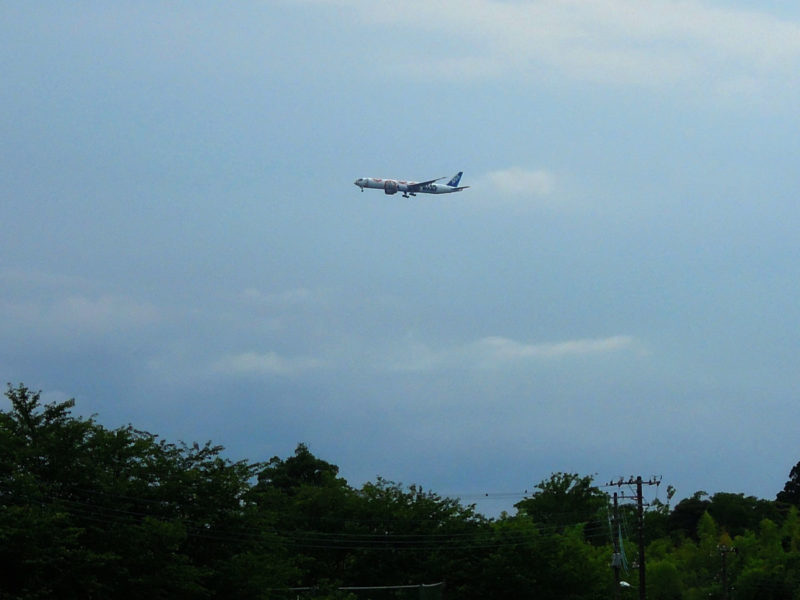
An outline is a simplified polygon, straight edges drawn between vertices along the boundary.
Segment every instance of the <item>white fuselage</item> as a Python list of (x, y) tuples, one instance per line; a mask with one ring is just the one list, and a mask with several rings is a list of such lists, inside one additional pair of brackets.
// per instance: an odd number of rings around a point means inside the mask
[(370, 178), (359, 178), (353, 183), (362, 189), (383, 189), (386, 194), (392, 194), (400, 192), (404, 195), (414, 195), (417, 193), (438, 194), (449, 193), (460, 191), (465, 188), (454, 187), (446, 184), (430, 183), (425, 183), (419, 186), (418, 182), (410, 181), (388, 179)]

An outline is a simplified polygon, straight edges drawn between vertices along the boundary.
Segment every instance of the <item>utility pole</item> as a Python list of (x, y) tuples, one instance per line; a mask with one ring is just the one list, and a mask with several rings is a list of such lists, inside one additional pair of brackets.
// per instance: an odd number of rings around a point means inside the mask
[(639, 574), (639, 600), (646, 600), (646, 577), (645, 554), (644, 531), (644, 516), (643, 485), (660, 485), (661, 477), (653, 477), (646, 481), (639, 475), (635, 478), (631, 476), (627, 481), (621, 478), (617, 481), (607, 483), (610, 486), (636, 485), (636, 493), (635, 497), (637, 504), (638, 528), (638, 552)]
[(621, 592), (620, 587), (620, 568), (622, 560), (621, 555), (619, 541), (619, 526), (618, 503), (618, 494), (614, 491), (613, 498), (613, 519), (612, 534), (614, 550), (614, 554), (612, 560), (612, 566), (614, 573), (614, 599), (619, 600)]
[(640, 600), (645, 600), (646, 596), (646, 579), (645, 556), (644, 531), (644, 521), (643, 498), (642, 486), (643, 484), (642, 477), (638, 476), (636, 480), (637, 489), (636, 496), (637, 494), (638, 531), (639, 561), (639, 596)]

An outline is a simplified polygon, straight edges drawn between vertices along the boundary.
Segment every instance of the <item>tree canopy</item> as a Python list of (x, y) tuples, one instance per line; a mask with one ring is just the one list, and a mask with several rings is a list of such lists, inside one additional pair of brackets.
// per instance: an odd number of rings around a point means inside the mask
[[(22, 600), (49, 598), (221, 598), (250, 599), (425, 600), (489, 598), (606, 598), (614, 595), (611, 561), (614, 537), (620, 537), (623, 569), (636, 562), (636, 521), (630, 505), (621, 505), (612, 531), (608, 494), (586, 476), (558, 471), (536, 485), (534, 493), (517, 504), (517, 513), (488, 520), (473, 507), (426, 489), (381, 478), (355, 488), (339, 475), (339, 467), (315, 456), (302, 442), (288, 458), (274, 457), (265, 462), (231, 461), (219, 445), (174, 443), (130, 426), (107, 430), (93, 418), (74, 417), (75, 400), (42, 404), (41, 394), (20, 385), (7, 388), (8, 409), (0, 411), (0, 597)], [(659, 599), (742, 598), (800, 598), (800, 516), (790, 494), (799, 472), (796, 465), (784, 490), (774, 502), (734, 493), (695, 494), (673, 506), (654, 504), (646, 520), (648, 596)], [(636, 576), (629, 572), (622, 574), (635, 585)]]
[(780, 502), (790, 504), (796, 506), (800, 506), (800, 461), (790, 470), (789, 478), (785, 484), (784, 489), (777, 494), (777, 500)]

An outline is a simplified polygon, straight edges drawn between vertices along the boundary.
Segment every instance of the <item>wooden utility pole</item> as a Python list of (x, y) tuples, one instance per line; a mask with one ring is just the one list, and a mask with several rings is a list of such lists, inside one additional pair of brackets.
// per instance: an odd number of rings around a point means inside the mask
[(618, 494), (614, 491), (613, 498), (613, 519), (612, 534), (614, 550), (614, 554), (612, 560), (612, 566), (614, 573), (614, 599), (619, 600), (621, 592), (620, 587), (620, 569), (622, 560), (619, 541), (619, 526), (618, 503)]
[(644, 520), (643, 497), (642, 487), (643, 483), (641, 475), (636, 478), (637, 494), (638, 531), (639, 561), (639, 596), (640, 600), (645, 600), (646, 596), (646, 579), (645, 556), (644, 531)]
[(621, 478), (616, 482), (609, 482), (608, 486), (636, 485), (636, 495), (638, 523), (638, 552), (639, 574), (639, 600), (646, 600), (646, 577), (645, 554), (644, 531), (644, 514), (643, 485), (659, 485), (662, 479), (654, 477), (649, 480), (645, 481), (640, 475), (635, 478), (631, 477), (627, 480)]

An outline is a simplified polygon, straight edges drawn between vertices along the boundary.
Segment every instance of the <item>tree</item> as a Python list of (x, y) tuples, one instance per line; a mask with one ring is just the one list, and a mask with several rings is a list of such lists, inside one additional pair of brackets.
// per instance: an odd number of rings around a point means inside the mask
[(480, 597), (492, 597), (498, 590), (502, 590), (502, 597), (508, 600), (525, 600), (538, 595), (543, 562), (546, 558), (545, 551), (542, 547), (542, 536), (537, 526), (527, 515), (507, 516), (492, 524), (493, 532), (491, 550), (481, 564), (482, 583), (478, 588)]
[(258, 480), (261, 487), (277, 489), (286, 494), (293, 495), (304, 486), (323, 487), (342, 484), (346, 485), (346, 481), (337, 478), (339, 467), (314, 456), (305, 444), (299, 443), (296, 448), (293, 456), (283, 460), (276, 456), (271, 459), (258, 473)]
[(9, 385), (5, 395), (11, 403), (11, 410), (0, 412), (0, 541), (0, 557), (5, 574), (1, 591), (13, 597), (65, 597), (77, 595), (91, 598), (102, 592), (103, 585), (95, 567), (108, 561), (110, 557), (88, 549), (82, 544), (87, 531), (64, 504), (66, 481), (79, 475), (81, 461), (71, 448), (83, 446), (93, 426), (92, 421), (75, 421), (69, 416), (75, 400), (41, 406), (41, 392), (34, 392), (21, 384), (15, 388)]
[(684, 499), (677, 504), (668, 519), (668, 530), (697, 540), (697, 526), (700, 519), (707, 510), (710, 502), (703, 498), (709, 495), (703, 491), (698, 491), (692, 497)]
[(682, 592), (683, 586), (679, 570), (673, 561), (665, 559), (663, 560), (648, 560), (647, 565), (647, 597), (651, 600), (680, 600), (682, 597)]
[(275, 456), (258, 471), (252, 495), (260, 511), (267, 519), (275, 521), (278, 536), (292, 552), (292, 566), (295, 572), (295, 585), (316, 586), (324, 580), (332, 586), (347, 583), (345, 569), (348, 564), (349, 554), (338, 541), (347, 537), (356, 517), (357, 503), (356, 493), (343, 478), (338, 477), (339, 467), (313, 455), (306, 445), (301, 443), (296, 447), (294, 455), (284, 459)]
[(515, 505), (519, 512), (528, 516), (547, 531), (563, 532), (569, 525), (586, 524), (585, 534), (591, 539), (598, 533), (601, 543), (606, 541), (607, 535), (602, 526), (601, 512), (608, 506), (608, 495), (594, 486), (592, 477), (559, 472), (552, 474), (550, 478), (536, 485), (537, 491), (532, 496), (521, 501)]
[[(421, 583), (447, 582), (447, 596), (453, 600), (473, 600), (501, 595), (510, 599), (559, 597), (586, 600), (613, 595), (606, 514), (608, 496), (593, 485), (592, 478), (558, 472), (538, 484), (533, 495), (517, 504), (518, 514), (488, 521), (471, 507), (415, 485), (407, 486), (381, 478), (354, 490), (339, 474), (339, 467), (313, 455), (305, 444), (299, 444), (291, 456), (260, 463), (227, 460), (219, 445), (171, 443), (129, 426), (108, 430), (91, 418), (73, 417), (74, 400), (42, 404), (40, 393), (20, 385), (5, 392), (11, 407), (0, 412), (0, 597), (21, 600), (73, 597), (93, 598), (282, 599), (366, 600), (366, 592), (340, 589), (343, 585), (411, 585), (411, 589), (369, 591), (376, 600), (432, 599), (442, 588), (416, 588)], [(697, 600), (723, 596), (726, 586), (734, 598), (800, 598), (800, 508), (737, 494), (699, 492), (674, 507), (659, 503), (647, 514), (648, 595), (654, 598)], [(622, 505), (621, 521), (635, 522), (634, 506)]]
[(358, 553), (360, 576), (374, 584), (381, 581), (389, 581), (402, 573), (406, 583), (436, 582), (446, 579), (448, 592), (467, 597), (476, 592), (476, 578), (491, 538), (491, 530), (484, 518), (476, 514), (473, 506), (463, 506), (457, 499), (442, 497), (413, 484), (408, 487), (379, 477), (376, 482), (368, 482), (358, 491), (361, 502), (358, 519), (359, 529), (378, 543)]
[(736, 581), (736, 591), (735, 596), (736, 600), (784, 600), (793, 598), (793, 589), (790, 583), (786, 581), (785, 574), (782, 568), (755, 563), (745, 568)]
[(786, 483), (783, 490), (777, 494), (776, 499), (780, 502), (800, 506), (800, 461), (790, 470), (789, 479)]
[(121, 598), (162, 597), (201, 598), (217, 595), (234, 598), (262, 598), (265, 588), (286, 585), (289, 574), (280, 545), (267, 528), (274, 524), (257, 511), (250, 494), (250, 482), (257, 467), (244, 461), (232, 462), (221, 457), (222, 446), (171, 444), (129, 426), (109, 431), (92, 420), (71, 416), (75, 401), (41, 404), (41, 394), (20, 385), (5, 392), (12, 409), (0, 413), (0, 553), (6, 577), (0, 580), (0, 596), (15, 598), (110, 597)]
[(707, 509), (719, 526), (725, 530), (732, 536), (736, 536), (747, 530), (754, 530), (758, 528), (761, 521), (766, 518), (776, 520), (779, 515), (778, 511), (773, 502), (739, 494), (719, 492), (711, 496)]

